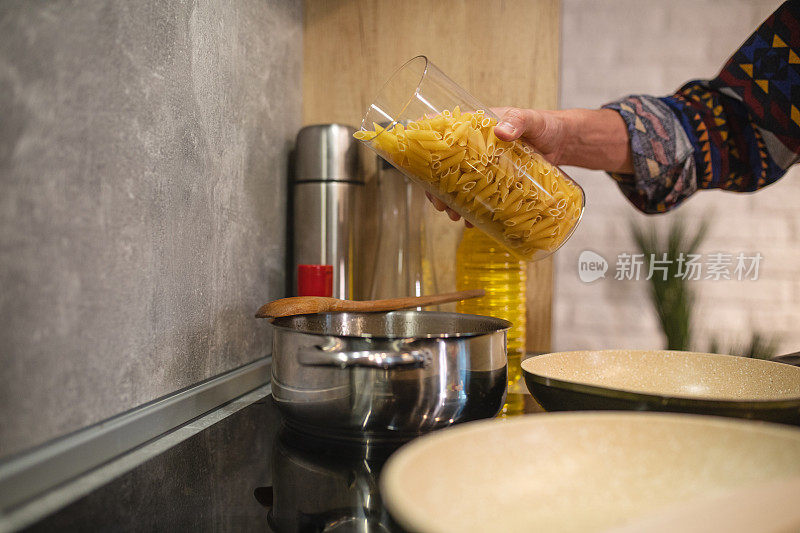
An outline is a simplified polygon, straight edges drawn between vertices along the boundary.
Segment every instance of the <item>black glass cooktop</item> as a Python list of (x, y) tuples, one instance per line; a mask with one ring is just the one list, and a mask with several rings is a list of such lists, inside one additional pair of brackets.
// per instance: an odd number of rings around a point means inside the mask
[(70, 531), (184, 531), (367, 532), (402, 531), (391, 519), (382, 504), (378, 489), (378, 478), (384, 462), (397, 446), (361, 445), (338, 443), (300, 434), (284, 426), (270, 396), (243, 409), (166, 451), (25, 530), (32, 532)]

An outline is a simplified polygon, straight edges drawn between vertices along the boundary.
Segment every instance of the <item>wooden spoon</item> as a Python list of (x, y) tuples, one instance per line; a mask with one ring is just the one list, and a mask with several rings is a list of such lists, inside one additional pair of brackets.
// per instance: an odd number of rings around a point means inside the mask
[(357, 301), (323, 297), (302, 296), (285, 298), (273, 301), (262, 306), (255, 315), (258, 318), (274, 318), (294, 315), (335, 311), (356, 312), (367, 312), (388, 311), (427, 306), (485, 296), (484, 289), (476, 289), (443, 294), (417, 297), (408, 297), (378, 300)]

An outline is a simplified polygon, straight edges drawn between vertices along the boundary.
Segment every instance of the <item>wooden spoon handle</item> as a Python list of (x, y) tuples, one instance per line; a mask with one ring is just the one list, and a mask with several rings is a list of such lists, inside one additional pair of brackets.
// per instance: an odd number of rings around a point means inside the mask
[(388, 311), (433, 305), (480, 297), (485, 295), (484, 289), (476, 289), (442, 294), (417, 297), (406, 297), (378, 300), (357, 301), (343, 300), (338, 301), (334, 310), (339, 311), (356, 311), (367, 312)]
[(418, 297), (407, 297), (381, 300), (363, 301), (342, 300), (328, 297), (293, 297), (276, 300), (263, 305), (255, 315), (259, 318), (274, 318), (302, 314), (335, 311), (353, 311), (368, 312), (387, 311), (426, 306), (485, 296), (484, 289), (477, 289), (443, 294)]

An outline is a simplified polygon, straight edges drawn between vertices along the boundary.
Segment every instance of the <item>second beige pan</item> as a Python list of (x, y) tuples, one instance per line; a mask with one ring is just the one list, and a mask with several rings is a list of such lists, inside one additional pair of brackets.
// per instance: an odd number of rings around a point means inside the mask
[[(713, 502), (766, 485), (768, 490), (779, 490), (768, 484), (794, 480), (800, 475), (800, 430), (786, 426), (694, 415), (655, 413), (594, 413), (533, 414), (515, 419), (474, 422), (436, 432), (411, 442), (393, 455), (384, 468), (380, 481), (383, 500), (392, 515), (408, 530), (427, 533), (516, 531), (567, 532), (593, 532), (633, 525), (641, 521), (711, 497)], [(800, 529), (797, 505), (769, 510), (772, 516), (761, 518), (769, 506), (739, 510), (760, 526), (749, 531), (776, 531), (772, 524), (789, 524), (788, 532)], [(714, 531), (714, 526), (700, 530)]]
[(581, 410), (646, 410), (710, 414), (794, 424), (800, 424), (800, 367), (767, 361), (733, 356), (690, 352), (634, 350), (599, 350), (550, 353), (523, 360), (522, 367), (528, 389), (546, 411)]

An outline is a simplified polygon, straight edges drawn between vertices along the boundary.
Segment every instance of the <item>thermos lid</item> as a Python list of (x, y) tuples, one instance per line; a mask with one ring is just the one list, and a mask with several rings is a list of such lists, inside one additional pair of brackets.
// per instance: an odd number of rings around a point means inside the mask
[(339, 124), (321, 124), (303, 127), (297, 135), (295, 151), (295, 160), (293, 182), (322, 181), (345, 181), (362, 183), (364, 179), (359, 171), (358, 158), (358, 141), (352, 137), (356, 129), (350, 126)]
[(302, 264), (298, 266), (298, 296), (315, 296), (332, 297), (332, 287), (333, 269), (332, 265), (308, 265)]

